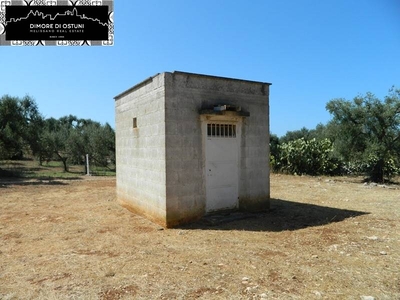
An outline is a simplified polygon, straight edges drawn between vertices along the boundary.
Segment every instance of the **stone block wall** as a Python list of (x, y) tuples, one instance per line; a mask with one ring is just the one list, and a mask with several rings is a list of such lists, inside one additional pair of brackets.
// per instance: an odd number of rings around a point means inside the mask
[[(116, 97), (116, 154), (117, 176), (117, 200), (125, 207), (134, 212), (142, 215), (162, 225), (166, 226), (166, 186), (165, 182), (166, 176), (165, 121), (165, 98), (164, 75), (160, 74), (137, 85), (131, 89)], [(137, 128), (133, 128), (133, 118), (136, 118)]]
[(204, 215), (206, 202), (206, 189), (204, 168), (205, 164), (205, 150), (202, 140), (201, 123), (199, 111), (203, 108), (212, 107), (219, 104), (228, 104), (242, 107), (242, 109), (250, 113), (250, 117), (244, 119), (242, 125), (241, 152), (239, 172), (239, 208), (245, 210), (265, 210), (269, 208), (270, 191), (269, 186), (269, 84), (178, 72), (165, 73), (166, 150), (167, 184), (167, 218), (171, 224), (179, 223), (183, 220), (193, 220)]

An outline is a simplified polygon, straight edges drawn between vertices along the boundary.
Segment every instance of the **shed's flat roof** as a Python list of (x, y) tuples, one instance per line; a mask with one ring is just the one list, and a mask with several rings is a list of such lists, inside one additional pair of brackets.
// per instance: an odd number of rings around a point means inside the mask
[(272, 85), (272, 83), (248, 80), (233, 78), (225, 77), (210, 75), (201, 74), (186, 72), (179, 71), (175, 71), (173, 72), (168, 72), (158, 73), (142, 81), (121, 93), (114, 97), (115, 101), (116, 100), (127, 94), (144, 85), (148, 82), (152, 81), (152, 79), (164, 73), (175, 74), (187, 75), (199, 77), (215, 78), (216, 79), (229, 80), (245, 82), (263, 84)]
[(152, 81), (152, 79), (160, 74), (161, 73), (157, 73), (157, 74), (142, 81), (128, 89), (114, 97), (114, 100), (117, 100), (123, 96), (127, 94), (128, 94), (133, 91), (139, 87), (144, 85), (148, 82)]

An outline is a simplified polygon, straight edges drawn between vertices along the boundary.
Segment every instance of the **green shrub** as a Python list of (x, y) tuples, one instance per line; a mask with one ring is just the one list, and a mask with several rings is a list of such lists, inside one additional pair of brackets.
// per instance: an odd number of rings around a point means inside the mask
[(311, 175), (333, 175), (339, 173), (340, 167), (340, 161), (332, 156), (333, 148), (332, 142), (328, 139), (317, 140), (314, 138), (308, 141), (303, 138), (295, 140), (279, 145), (280, 155), (279, 161), (275, 161), (274, 164), (275, 169), (292, 174), (296, 174), (300, 175), (304, 174)]

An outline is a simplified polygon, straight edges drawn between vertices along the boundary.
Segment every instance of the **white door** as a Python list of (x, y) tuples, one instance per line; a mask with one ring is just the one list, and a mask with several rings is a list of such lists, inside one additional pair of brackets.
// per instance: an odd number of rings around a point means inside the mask
[(206, 206), (206, 211), (208, 212), (225, 209), (231, 209), (238, 206), (238, 163), (239, 159), (238, 155), (239, 143), (237, 124), (219, 123), (208, 123), (206, 133), (206, 168), (206, 195), (207, 199)]

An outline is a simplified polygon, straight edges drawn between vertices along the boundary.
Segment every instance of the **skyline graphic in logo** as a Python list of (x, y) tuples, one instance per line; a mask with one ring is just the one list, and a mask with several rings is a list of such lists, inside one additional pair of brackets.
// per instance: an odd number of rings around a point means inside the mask
[[(0, 45), (106, 45), (108, 46), (113, 45), (114, 35), (113, 13), (110, 9), (110, 5), (98, 5), (104, 3), (113, 5), (113, 1), (92, 1), (97, 5), (77, 5), (79, 1), (73, 2), (67, 1), (73, 5), (48, 5), (43, 6), (21, 5), (6, 5), (0, 8), (0, 15), (3, 11), (5, 17), (0, 16)], [(60, 3), (65, 4), (66, 1), (59, 1)], [(87, 1), (80, 1), (87, 3)]]
[(41, 16), (43, 20), (46, 20), (47, 18), (52, 21), (56, 20), (58, 16), (64, 17), (70, 15), (78, 16), (82, 19), (90, 20), (92, 21), (96, 21), (100, 24), (107, 27), (107, 23), (101, 23), (99, 19), (88, 18), (84, 15), (79, 15), (76, 8), (73, 8), (72, 11), (68, 10), (63, 14), (58, 13), (53, 17), (49, 14), (45, 15), (44, 13), (37, 10), (34, 13), (32, 9), (31, 9), (27, 17), (23, 18), (24, 17), (18, 18), (10, 18), (10, 20), (6, 22), (6, 26), (9, 23), (16, 23), (23, 20), (28, 20), (30, 16), (31, 15), (35, 17), (36, 16)]

